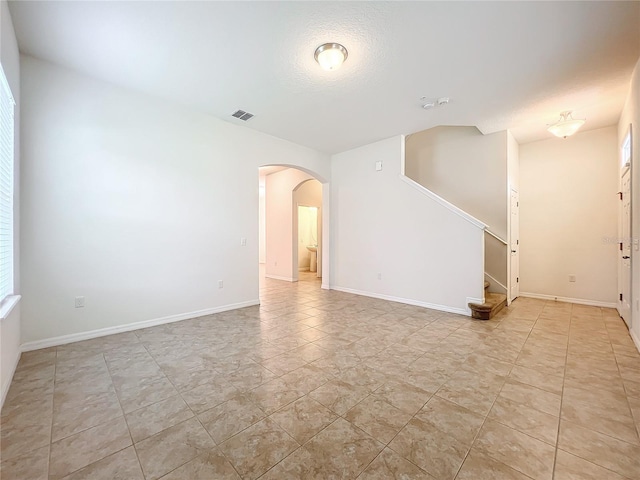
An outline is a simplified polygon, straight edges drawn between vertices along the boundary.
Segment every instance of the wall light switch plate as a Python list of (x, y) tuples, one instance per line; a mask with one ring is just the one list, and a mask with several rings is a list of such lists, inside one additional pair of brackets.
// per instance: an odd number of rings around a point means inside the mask
[(222, 289), (224, 285), (223, 280), (219, 280), (218, 283), (218, 288), (221, 289)]
[(78, 296), (76, 297), (75, 298), (75, 308), (81, 308), (85, 306), (85, 297), (83, 296)]
[(240, 241), (240, 245), (242, 246), (246, 246), (247, 244), (247, 239), (244, 237), (242, 237)]
[(382, 169), (382, 161), (377, 161), (375, 164), (376, 171), (381, 171)]
[(576, 282), (576, 275), (574, 274), (570, 274), (569, 277), (569, 282)]

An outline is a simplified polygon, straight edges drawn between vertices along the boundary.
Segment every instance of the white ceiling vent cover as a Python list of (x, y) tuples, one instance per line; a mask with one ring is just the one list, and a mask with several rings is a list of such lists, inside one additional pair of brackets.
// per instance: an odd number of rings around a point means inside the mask
[(254, 115), (250, 113), (246, 112), (242, 110), (238, 110), (232, 114), (232, 116), (241, 120), (246, 121), (252, 118)]

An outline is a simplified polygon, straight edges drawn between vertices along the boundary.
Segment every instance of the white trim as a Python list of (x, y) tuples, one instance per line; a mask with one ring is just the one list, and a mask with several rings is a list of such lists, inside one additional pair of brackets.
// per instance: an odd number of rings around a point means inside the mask
[(521, 292), (519, 296), (522, 297), (550, 300), (553, 300), (562, 302), (578, 304), (582, 305), (602, 307), (609, 308), (616, 308), (616, 302), (606, 302), (594, 300), (573, 298), (557, 296), (542, 294), (531, 293), (527, 292)]
[(331, 288), (329, 284), (322, 283), (321, 285), (321, 289), (330, 290), (331, 290)]
[[(429, 303), (416, 300), (369, 292), (349, 288), (345, 287), (333, 286), (330, 289), (342, 292), (385, 300), (417, 306), (450, 313), (454, 313), (467, 316), (470, 316), (470, 309), (466, 308), (459, 308)], [(477, 302), (479, 299), (467, 298), (468, 302)]]
[(10, 374), (2, 387), (0, 402), (0, 410), (3, 405), (9, 390), (18, 365), (21, 357), (21, 351), (19, 350), (16, 356), (14, 364), (11, 370)]
[(265, 277), (268, 278), (278, 280), (286, 281), (291, 282), (296, 282), (297, 280), (295, 278), (291, 277), (280, 276), (268, 274), (265, 274)]
[(508, 244), (507, 241), (500, 237), (489, 229), (488, 227), (485, 227), (485, 232), (499, 241), (505, 246), (509, 245)]
[(486, 229), (487, 225), (449, 202), (418, 183), (402, 174), (400, 174), (399, 178), (413, 188), (442, 206), (446, 208), (470, 223), (481, 229)]
[(492, 276), (486, 272), (483, 274), (491, 280), (491, 281), (499, 286), (503, 289), (505, 290), (505, 295), (507, 292), (507, 287), (497, 280)]
[(21, 351), (23, 352), (45, 348), (116, 334), (180, 321), (232, 310), (258, 305), (260, 304), (259, 300), (252, 300), (243, 302), (173, 315), (117, 326), (60, 336), (26, 343), (21, 345)]
[(640, 352), (640, 340), (634, 331), (630, 329), (630, 331), (629, 329), (630, 335), (638, 351)]
[(2, 302), (0, 309), (0, 321), (8, 318), (11, 313), (13, 309), (19, 302), (21, 298), (21, 295), (10, 295), (5, 298)]

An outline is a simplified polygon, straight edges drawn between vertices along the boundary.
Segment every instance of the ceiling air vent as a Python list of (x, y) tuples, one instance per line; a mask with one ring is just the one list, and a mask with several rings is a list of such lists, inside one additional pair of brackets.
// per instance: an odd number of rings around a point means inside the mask
[(250, 113), (246, 112), (242, 110), (238, 110), (232, 114), (232, 116), (241, 120), (246, 121), (252, 118), (254, 115)]

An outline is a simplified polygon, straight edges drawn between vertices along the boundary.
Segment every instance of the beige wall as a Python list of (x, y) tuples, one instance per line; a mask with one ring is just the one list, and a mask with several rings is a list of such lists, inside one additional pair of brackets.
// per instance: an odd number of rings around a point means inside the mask
[[(616, 248), (618, 204), (616, 193), (618, 189), (617, 168), (617, 133), (615, 126), (579, 133), (566, 139), (556, 138), (520, 145), (520, 294), (532, 294), (581, 300), (592, 303), (614, 304), (617, 295)], [(576, 283), (569, 282), (569, 274), (576, 274)]]
[(507, 187), (507, 148), (506, 131), (484, 136), (476, 127), (438, 127), (410, 135), (406, 140), (406, 152), (405, 175), (488, 225), (490, 229), (501, 237), (506, 239), (507, 211), (506, 195)]

